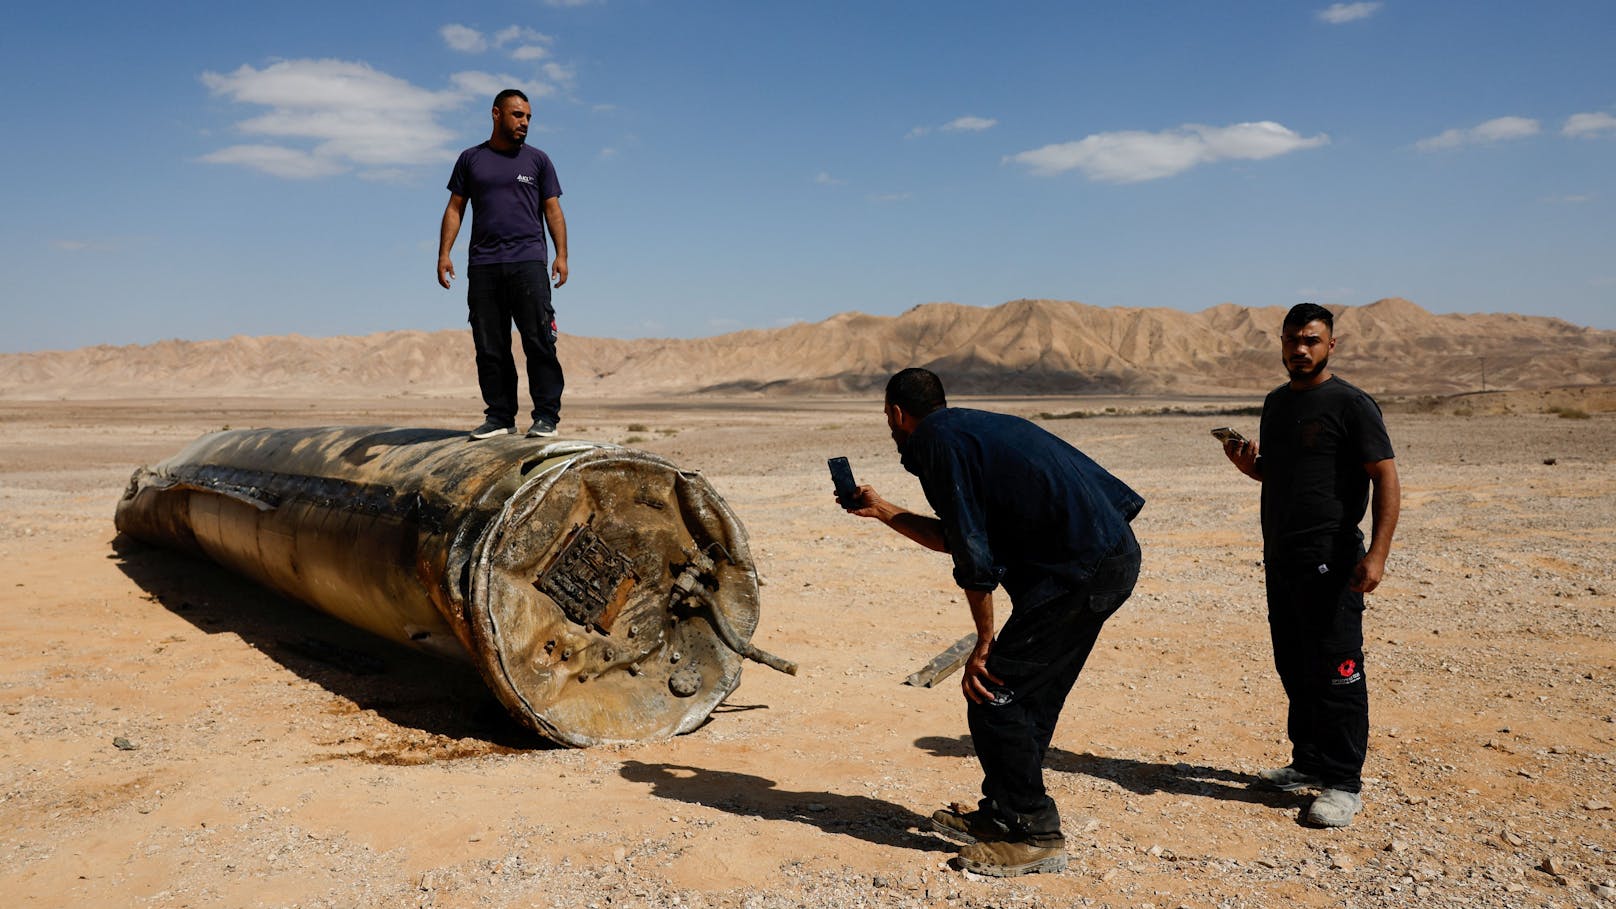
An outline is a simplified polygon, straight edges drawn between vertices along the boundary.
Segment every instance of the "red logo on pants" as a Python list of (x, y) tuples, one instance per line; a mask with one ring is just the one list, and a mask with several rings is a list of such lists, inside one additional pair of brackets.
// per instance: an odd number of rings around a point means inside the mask
[(1339, 665), (1337, 670), (1339, 675), (1343, 678), (1347, 678), (1353, 675), (1356, 670), (1356, 665), (1355, 660), (1349, 659), (1344, 661)]

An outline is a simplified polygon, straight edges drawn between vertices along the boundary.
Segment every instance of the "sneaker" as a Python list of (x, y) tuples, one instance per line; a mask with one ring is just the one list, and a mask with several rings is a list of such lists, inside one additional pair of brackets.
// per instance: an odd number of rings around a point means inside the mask
[(1316, 788), (1322, 786), (1319, 778), (1298, 770), (1293, 765), (1278, 768), (1264, 769), (1257, 772), (1254, 788), (1290, 792), (1305, 788)]
[(1362, 808), (1361, 794), (1337, 789), (1327, 788), (1313, 801), (1308, 811), (1307, 820), (1313, 824), (1326, 827), (1344, 827), (1349, 825), (1358, 811)]
[(1067, 856), (1063, 840), (1057, 840), (1047, 846), (1023, 839), (985, 842), (964, 846), (959, 853), (958, 864), (964, 869), (978, 874), (995, 877), (1012, 877), (1035, 873), (1063, 871), (1067, 865)]
[(490, 418), (468, 434), (471, 440), (480, 440), (506, 434), (511, 434), (516, 431), (514, 425), (498, 423)]
[(557, 435), (557, 428), (554, 422), (543, 419), (536, 419), (529, 428), (526, 433), (526, 438), (545, 438)]
[(931, 830), (958, 844), (967, 845), (1006, 839), (1009, 834), (1008, 828), (996, 818), (981, 810), (966, 810), (965, 806), (957, 802), (937, 811), (930, 818)]

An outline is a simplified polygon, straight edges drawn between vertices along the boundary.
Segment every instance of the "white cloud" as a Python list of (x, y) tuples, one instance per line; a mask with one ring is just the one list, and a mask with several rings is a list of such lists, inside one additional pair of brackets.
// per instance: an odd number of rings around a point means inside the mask
[(574, 67), (553, 62), (543, 64), (541, 69), (545, 77), (565, 89), (570, 89), (575, 81), (576, 75)]
[(549, 55), (549, 49), (538, 45), (523, 45), (515, 48), (511, 51), (510, 55), (513, 60), (525, 61), (543, 59)]
[(350, 169), (334, 157), (281, 146), (261, 145), (236, 145), (201, 156), (199, 160), (209, 163), (237, 165), (287, 179), (310, 179), (342, 173)]
[(527, 27), (513, 25), (505, 28), (496, 33), (494, 37), (495, 46), (503, 47), (513, 43), (550, 45), (555, 40), (550, 36)]
[(618, 149), (608, 146), (601, 149), (597, 154), (597, 158), (603, 160), (611, 159), (617, 157), (619, 153)]
[(544, 0), (545, 5), (557, 8), (575, 8), (594, 4), (598, 2), (604, 2), (604, 0)]
[(1373, 15), (1383, 6), (1383, 2), (1353, 2), (1351, 3), (1335, 3), (1317, 13), (1317, 19), (1330, 24), (1342, 24), (1367, 18)]
[(846, 181), (836, 177), (825, 171), (820, 171), (815, 178), (815, 183), (822, 185), (843, 185)]
[(448, 24), (441, 27), (439, 32), (448, 46), (454, 50), (467, 53), (480, 53), (488, 49), (488, 41), (480, 31), (460, 24)]
[(455, 133), (438, 122), (440, 114), (461, 106), (474, 95), (467, 79), (455, 78), (449, 90), (431, 91), (377, 70), (362, 62), (334, 60), (285, 60), (259, 69), (246, 64), (229, 73), (204, 72), (200, 79), (213, 95), (239, 103), (267, 107), (268, 111), (238, 122), (235, 128), (245, 134), (279, 140), (278, 144), (250, 143), (217, 150), (200, 158), (204, 162), (239, 165), (285, 178), (302, 179), (334, 175), (355, 168), (394, 168), (452, 161)]
[(1591, 201), (1596, 197), (1590, 194), (1565, 194), (1543, 197), (1542, 201), (1551, 204), (1579, 204)]
[(481, 71), (464, 71), (451, 74), (450, 82), (460, 94), (472, 100), (491, 105), (494, 97), (501, 91), (511, 88), (521, 90), (532, 100), (554, 94), (556, 89), (549, 84), (524, 80), (507, 74), (493, 74)]
[(1486, 144), (1523, 138), (1536, 134), (1541, 130), (1538, 120), (1513, 116), (1507, 116), (1489, 120), (1470, 128), (1446, 130), (1438, 135), (1419, 140), (1415, 144), (1416, 150), (1431, 151), (1457, 147), (1470, 144)]
[(1562, 129), (1562, 134), (1568, 137), (1586, 137), (1616, 131), (1616, 116), (1602, 112), (1576, 113), (1567, 119)]
[(1139, 182), (1173, 176), (1200, 164), (1224, 160), (1261, 160), (1329, 143), (1328, 135), (1304, 137), (1278, 123), (1263, 121), (1234, 124), (1224, 127), (1190, 124), (1162, 132), (1125, 131), (1093, 134), (1077, 141), (1049, 145), (1005, 157), (1004, 162), (1022, 165), (1035, 175), (1052, 176), (1077, 169), (1093, 180), (1121, 183)]
[(916, 126), (906, 134), (905, 139), (915, 139), (926, 135), (936, 130), (951, 132), (977, 132), (989, 129), (998, 124), (996, 119), (971, 116), (961, 116), (938, 127), (926, 126)]
[(904, 201), (912, 197), (912, 193), (908, 192), (894, 192), (890, 193), (874, 194), (868, 197), (872, 201), (880, 203), (892, 203)]

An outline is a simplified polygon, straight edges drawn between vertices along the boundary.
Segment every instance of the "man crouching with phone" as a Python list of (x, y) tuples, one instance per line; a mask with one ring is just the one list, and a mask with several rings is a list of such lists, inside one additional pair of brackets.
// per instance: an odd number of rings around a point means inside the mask
[[(1143, 498), (1079, 450), (1027, 420), (1008, 415), (947, 406), (941, 379), (925, 369), (909, 368), (892, 375), (886, 389), (885, 416), (905, 468), (918, 477), (935, 517), (918, 514), (886, 501), (869, 485), (858, 486), (855, 499), (841, 503), (854, 515), (876, 519), (923, 546), (953, 556), (955, 580), (967, 599), (979, 640), (961, 673), (969, 728), (983, 773), (982, 796), (975, 811), (957, 803), (932, 815), (932, 829), (961, 844), (960, 865), (973, 872), (1002, 877), (1065, 869), (1066, 853), (1058, 812), (1043, 783), (1043, 762), (1061, 710), (1106, 620), (1130, 597), (1139, 574), (1140, 550), (1129, 523), (1142, 507)], [(995, 639), (993, 591), (1002, 584), (1012, 601), (1012, 613)]]

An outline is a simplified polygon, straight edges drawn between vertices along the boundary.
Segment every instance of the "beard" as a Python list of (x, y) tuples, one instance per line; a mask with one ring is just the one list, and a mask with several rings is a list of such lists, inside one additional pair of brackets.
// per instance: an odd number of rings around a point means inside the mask
[(1327, 367), (1330, 358), (1327, 356), (1320, 359), (1311, 367), (1295, 367), (1287, 361), (1285, 365), (1290, 379), (1294, 381), (1303, 381), (1315, 378)]

